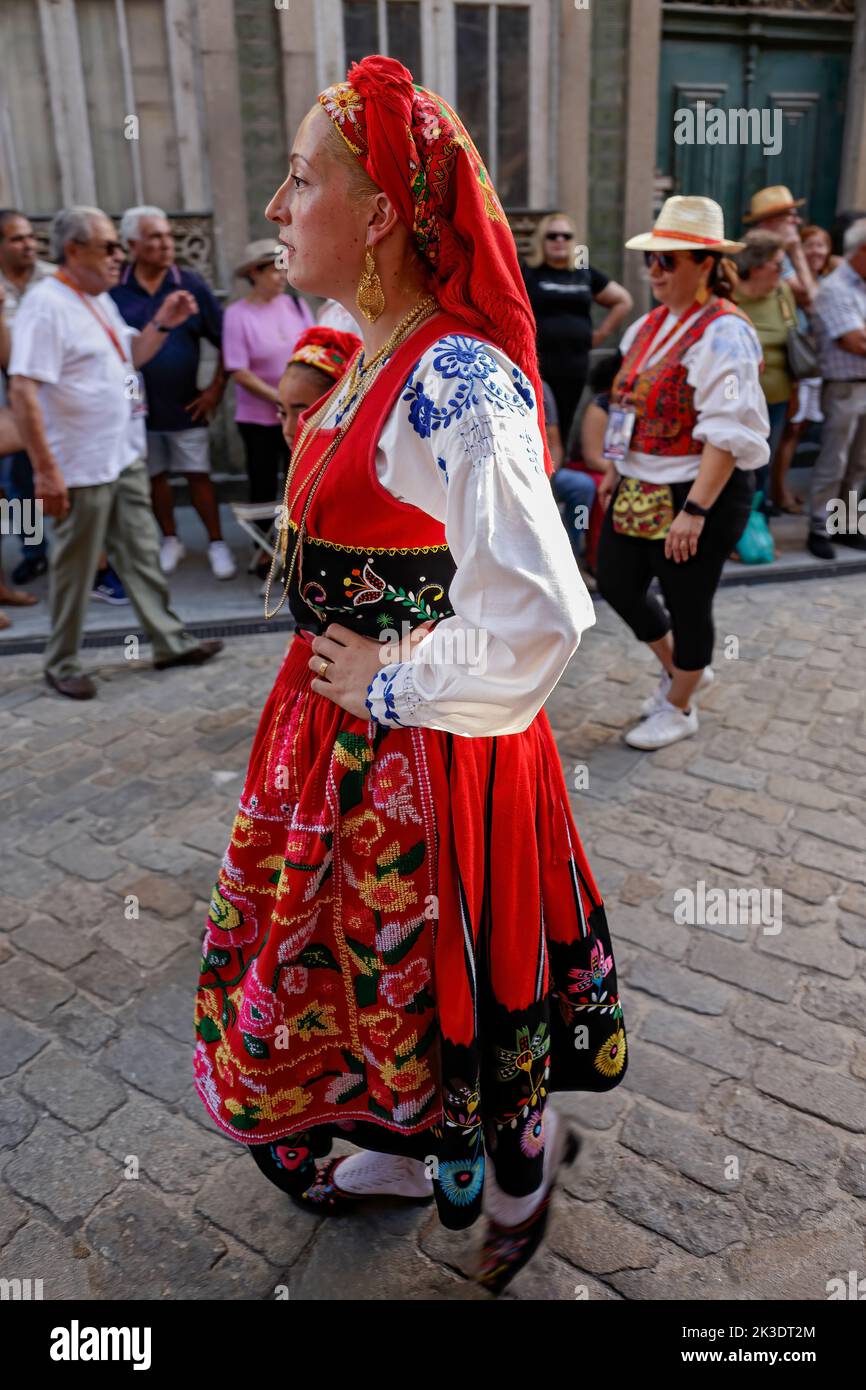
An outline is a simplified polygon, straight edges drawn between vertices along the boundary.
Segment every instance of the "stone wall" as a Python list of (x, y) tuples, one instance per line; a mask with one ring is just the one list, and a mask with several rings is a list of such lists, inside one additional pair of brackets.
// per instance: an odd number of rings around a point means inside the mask
[(274, 5), (262, 4), (260, 0), (234, 0), (237, 58), (240, 80), (242, 135), (250, 238), (258, 238), (272, 234), (273, 226), (264, 218), (264, 209), (276, 189), (285, 180), (288, 164), (285, 130), (285, 97), (282, 78), (282, 60), (278, 13)]
[(592, 10), (592, 44), (589, 139), (588, 242), (591, 263), (612, 278), (622, 280), (623, 249), (623, 210), (625, 191), (627, 112), (626, 76), (627, 72), (630, 0), (604, 0), (603, 4), (596, 3)]

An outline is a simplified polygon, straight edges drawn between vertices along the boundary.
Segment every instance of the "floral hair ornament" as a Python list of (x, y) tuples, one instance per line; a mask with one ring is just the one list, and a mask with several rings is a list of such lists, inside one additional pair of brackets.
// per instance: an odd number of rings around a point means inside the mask
[(286, 365), (301, 364), (314, 367), (325, 373), (335, 381), (339, 381), (343, 376), (353, 356), (362, 346), (362, 341), (357, 335), (324, 326), (314, 326), (304, 331), (298, 339), (292, 354)]
[(432, 291), (442, 309), (485, 336), (515, 363), (515, 389), (519, 372), (528, 378), (537, 411), (547, 474), (555, 471), (547, 446), (536, 344), (536, 325), (518, 261), (515, 242), (504, 211), (480, 155), (458, 115), (440, 96), (414, 83), (410, 72), (395, 59), (373, 54), (350, 66), (346, 80), (319, 93), (318, 101), (373, 182), (390, 197), (428, 267)]

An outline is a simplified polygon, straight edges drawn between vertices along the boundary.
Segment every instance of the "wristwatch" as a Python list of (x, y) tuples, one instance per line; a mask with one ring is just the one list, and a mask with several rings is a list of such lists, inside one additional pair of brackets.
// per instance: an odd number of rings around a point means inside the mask
[(157, 322), (153, 320), (154, 325), (160, 333), (167, 333), (171, 331), (171, 327)]
[(708, 514), (710, 509), (704, 507), (690, 499), (686, 499), (681, 510), (690, 515), (705, 518)]

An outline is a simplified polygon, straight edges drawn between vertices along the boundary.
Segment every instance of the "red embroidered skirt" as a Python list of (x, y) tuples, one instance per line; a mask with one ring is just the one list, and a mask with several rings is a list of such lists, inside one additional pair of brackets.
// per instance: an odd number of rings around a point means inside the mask
[(335, 1135), (367, 1148), (427, 1159), (441, 1220), (455, 1229), (472, 1223), (480, 1210), (485, 1155), (494, 1161), (498, 1185), (515, 1196), (531, 1192), (541, 1183), (546, 1098), (554, 1090), (607, 1090), (621, 1082), (626, 1068), (626, 1038), (606, 917), (570, 812), (558, 753), (544, 711), (520, 734), (472, 739), (422, 728), (386, 728), (357, 719), (310, 689), (309, 638), (295, 635), (259, 723), (243, 794), (214, 892), (204, 940), (195, 1018), (197, 1091), (220, 1128), (248, 1145), (270, 1144), (273, 1161), (305, 1185), (311, 1180), (310, 1155), (326, 1153)]

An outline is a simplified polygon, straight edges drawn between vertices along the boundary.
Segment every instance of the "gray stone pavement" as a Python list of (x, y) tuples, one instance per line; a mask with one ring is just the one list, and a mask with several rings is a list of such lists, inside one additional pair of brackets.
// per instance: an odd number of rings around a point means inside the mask
[[(505, 1296), (525, 1299), (825, 1299), (827, 1279), (866, 1274), (866, 859), (865, 576), (844, 579), (723, 590), (717, 601), (717, 682), (702, 702), (700, 736), (652, 755), (633, 752), (620, 739), (655, 680), (648, 659), (604, 605), (549, 704), (577, 820), (609, 911), (630, 1034), (630, 1071), (610, 1095), (559, 1095), (554, 1103), (577, 1122), (585, 1147), (556, 1192), (548, 1243)], [(99, 679), (100, 699), (78, 706), (45, 692), (36, 656), (0, 659), (0, 815), (4, 900), (0, 922), (0, 1277), (42, 1278), (45, 1298), (271, 1299), (279, 1288), (291, 1299), (487, 1299), (467, 1277), (482, 1228), (457, 1235), (442, 1229), (433, 1210), (360, 1210), (349, 1219), (325, 1221), (296, 1209), (257, 1172), (248, 1154), (216, 1130), (191, 1087), (192, 1011), (200, 936), (209, 893), (227, 838), (256, 720), (286, 640), (270, 635), (233, 640), (219, 660), (200, 670), (158, 673), (105, 649), (86, 654)], [(686, 926), (674, 918), (675, 893), (703, 881), (711, 887), (780, 890), (782, 926), (775, 935), (748, 921)], [(138, 921), (124, 916), (129, 894), (141, 901)]]

